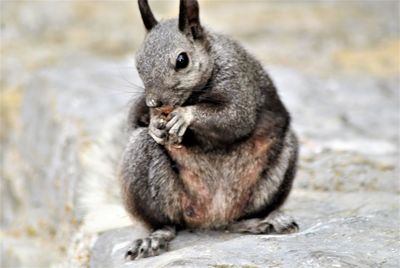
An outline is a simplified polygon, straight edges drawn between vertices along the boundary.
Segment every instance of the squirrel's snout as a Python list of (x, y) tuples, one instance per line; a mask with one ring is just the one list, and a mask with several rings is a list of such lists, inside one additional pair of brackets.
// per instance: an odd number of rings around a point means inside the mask
[(153, 97), (149, 97), (147, 98), (146, 99), (146, 105), (150, 108), (156, 108), (162, 106), (162, 102), (159, 100)]

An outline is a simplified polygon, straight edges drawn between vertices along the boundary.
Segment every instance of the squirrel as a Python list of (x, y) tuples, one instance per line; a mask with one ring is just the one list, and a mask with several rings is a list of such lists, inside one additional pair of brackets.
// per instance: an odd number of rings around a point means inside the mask
[(126, 255), (127, 260), (131, 260), (158, 255), (181, 229), (216, 229), (234, 232), (261, 234), (282, 234), (296, 232), (299, 227), (292, 217), (284, 213), (280, 208), (288, 197), (296, 171), (298, 148), (297, 139), (290, 126), (290, 115), (278, 95), (276, 88), (261, 64), (240, 45), (227, 36), (216, 33), (202, 26), (199, 17), (199, 6), (197, 0), (180, 0), (179, 19), (156, 20), (146, 0), (139, 0), (138, 4), (144, 25), (147, 31), (143, 45), (136, 54), (136, 66), (144, 85), (144, 93), (130, 109), (128, 118), (130, 130), (130, 137), (122, 158), (119, 175), (125, 208), (132, 217), (141, 221), (151, 229), (152, 233), (147, 238), (134, 240)]

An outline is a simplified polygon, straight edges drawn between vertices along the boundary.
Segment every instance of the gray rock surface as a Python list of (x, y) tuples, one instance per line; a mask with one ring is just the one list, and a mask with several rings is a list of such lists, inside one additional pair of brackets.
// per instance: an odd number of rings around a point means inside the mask
[[(129, 93), (126, 88), (130, 84), (123, 78), (129, 74), (130, 79), (137, 80), (133, 68), (127, 68), (129, 61), (103, 61), (87, 55), (75, 55), (56, 67), (42, 69), (29, 77), (21, 99), (21, 109), (16, 128), (12, 130), (5, 145), (7, 150), (2, 161), (2, 226), (6, 230), (2, 247), (2, 267), (32, 267), (32, 258), (35, 267), (43, 267), (60, 260), (66, 253), (66, 248), (72, 235), (77, 229), (82, 218), (82, 209), (77, 201), (83, 190), (82, 177), (99, 166), (85, 165), (83, 159), (100, 140), (107, 141), (107, 152), (102, 159), (111, 163), (105, 164), (117, 166), (117, 160), (114, 152), (123, 147), (117, 144), (124, 142), (123, 127), (129, 102), (135, 94)], [(111, 184), (116, 193), (119, 189), (114, 180), (110, 180), (107, 184)], [(43, 255), (43, 248), (47, 248), (51, 254)]]
[(242, 235), (219, 232), (200, 232), (190, 233), (186, 231), (180, 233), (170, 246), (170, 251), (156, 257), (129, 262), (124, 262), (123, 258), (129, 242), (135, 235), (131, 229), (123, 229), (104, 233), (98, 240), (93, 250), (91, 267), (223, 267), (399, 267), (400, 243), (398, 225), (394, 223), (399, 216), (399, 210), (398, 197), (394, 194), (370, 193), (321, 193), (309, 191), (298, 190), (293, 193), (286, 209), (295, 216), (301, 228), (299, 233), (288, 235)]
[[(398, 127), (398, 93), (395, 81), (389, 80), (337, 77), (333, 82), (300, 74), (290, 69), (270, 67), (270, 71), (284, 100), (291, 112), (302, 146), (299, 172), (287, 208), (301, 224), (301, 233), (288, 236), (255, 236), (218, 233), (183, 233), (171, 244), (171, 251), (158, 257), (130, 263), (125, 267), (191, 267), (195, 266), (234, 267), (295, 267), (324, 267), (330, 264), (346, 266), (396, 266), (399, 234), (398, 142), (396, 138)], [(9, 226), (23, 220), (17, 216), (29, 217), (31, 224), (21, 234), (27, 238), (22, 240), (12, 234), (5, 236), (5, 245), (2, 249), (7, 261), (3, 265), (11, 267), (14, 262), (28, 268), (33, 256), (42, 255), (43, 247), (52, 250), (54, 243), (62, 247), (76, 229), (82, 214), (76, 202), (80, 187), (80, 176), (86, 172), (81, 159), (88, 147), (101, 137), (112, 137), (124, 143), (121, 126), (130, 100), (135, 94), (124, 89), (132, 83), (139, 84), (130, 59), (121, 61), (103, 61), (87, 55), (66, 59), (58, 67), (45, 68), (30, 78), (22, 100), (21, 125), (10, 139), (18, 142), (14, 148), (16, 156), (10, 150), (5, 156), (5, 175), (13, 174), (15, 168), (21, 177), (9, 176), (15, 180), (4, 185), (2, 190), (5, 196), (3, 225)], [(140, 235), (135, 230), (125, 229), (105, 233), (94, 245), (90, 262), (92, 267), (120, 267), (124, 250), (131, 240)], [(55, 251), (34, 264), (41, 267), (63, 256), (62, 252)], [(110, 143), (103, 151), (110, 153), (117, 144)], [(32, 203), (48, 209), (30, 209)], [(17, 208), (13, 199), (22, 200)]]

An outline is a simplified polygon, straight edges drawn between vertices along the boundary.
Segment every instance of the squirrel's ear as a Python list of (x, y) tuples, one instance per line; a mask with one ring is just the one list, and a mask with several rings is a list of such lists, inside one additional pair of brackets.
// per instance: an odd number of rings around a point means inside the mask
[(200, 24), (199, 13), (199, 6), (197, 0), (181, 0), (180, 2), (179, 25), (179, 27), (180, 31), (184, 32), (184, 33), (192, 35), (194, 39), (201, 39), (203, 36), (203, 30)]
[(150, 8), (147, 0), (138, 0), (139, 7), (142, 19), (146, 29), (149, 31), (158, 23), (153, 14)]

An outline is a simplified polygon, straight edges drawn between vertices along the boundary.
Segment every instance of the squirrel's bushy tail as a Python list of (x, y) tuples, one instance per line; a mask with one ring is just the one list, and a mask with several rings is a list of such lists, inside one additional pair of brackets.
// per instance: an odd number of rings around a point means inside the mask
[(123, 207), (120, 192), (120, 188), (117, 175), (118, 162), (122, 149), (120, 145), (115, 143), (111, 138), (102, 137), (83, 154), (81, 161), (84, 172), (82, 183), (79, 192), (78, 204), (83, 213), (82, 228), (84, 232), (93, 233), (97, 233), (116, 228), (127, 226), (132, 224), (131, 220)]
[(82, 169), (82, 179), (79, 184), (77, 196), (77, 211), (82, 217), (82, 223), (73, 237), (68, 250), (66, 262), (57, 267), (89, 267), (89, 263), (91, 250), (99, 234), (112, 229), (131, 226), (137, 229), (144, 234), (147, 233), (142, 224), (129, 217), (123, 206), (123, 203), (120, 192), (120, 186), (118, 176), (118, 168), (124, 147), (127, 141), (127, 133), (121, 125), (124, 121), (122, 117), (116, 116), (109, 120), (105, 120), (102, 125), (100, 130), (96, 132), (95, 138), (83, 144), (83, 152), (80, 156), (80, 161)]
[(81, 156), (81, 163), (83, 171), (83, 177), (79, 188), (78, 199), (78, 205), (83, 214), (82, 230), (89, 233), (99, 233), (108, 230), (137, 224), (124, 209), (120, 191), (120, 185), (118, 177), (118, 172), (119, 162), (128, 139), (126, 131), (122, 124), (126, 122), (118, 116), (116, 116), (108, 122), (104, 122), (103, 131), (96, 132), (96, 139), (89, 144), (84, 152)]

